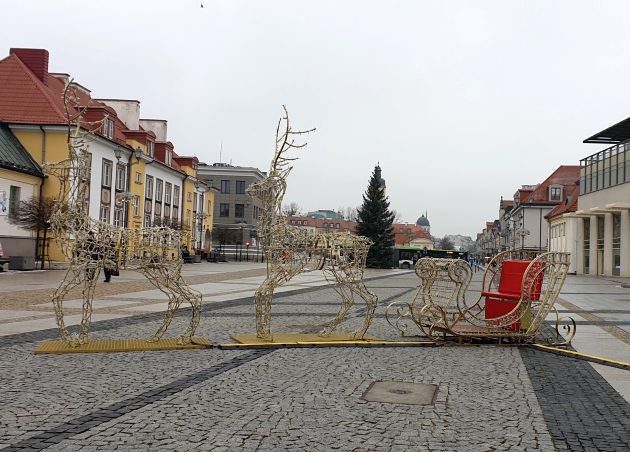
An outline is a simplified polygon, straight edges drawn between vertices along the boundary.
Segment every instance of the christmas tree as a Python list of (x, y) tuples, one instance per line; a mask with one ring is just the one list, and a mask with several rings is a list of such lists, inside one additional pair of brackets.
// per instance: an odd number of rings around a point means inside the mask
[(367, 260), (367, 267), (374, 268), (392, 268), (392, 248), (394, 244), (394, 237), (392, 225), (394, 219), (394, 215), (389, 209), (389, 202), (385, 194), (385, 182), (381, 175), (381, 168), (377, 164), (371, 177), (367, 191), (363, 196), (363, 203), (358, 212), (357, 234), (370, 238), (374, 243), (370, 248)]

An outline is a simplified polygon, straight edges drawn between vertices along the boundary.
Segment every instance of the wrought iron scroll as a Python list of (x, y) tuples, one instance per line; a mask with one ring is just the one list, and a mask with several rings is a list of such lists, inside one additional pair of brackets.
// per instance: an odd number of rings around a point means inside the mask
[[(431, 258), (427, 257), (417, 260), (414, 269), (421, 281), (412, 302), (395, 301), (386, 308), (386, 319), (390, 325), (397, 329), (403, 337), (418, 336), (433, 336), (431, 329), (433, 325), (451, 325), (460, 317), (462, 308), (465, 304), (465, 293), (472, 277), (472, 270), (466, 261), (458, 259)], [(419, 332), (410, 335), (412, 323), (419, 328)]]

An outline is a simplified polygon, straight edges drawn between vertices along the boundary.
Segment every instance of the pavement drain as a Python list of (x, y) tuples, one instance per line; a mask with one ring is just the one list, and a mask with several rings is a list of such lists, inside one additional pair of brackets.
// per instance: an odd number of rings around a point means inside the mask
[(427, 384), (390, 381), (373, 381), (360, 398), (369, 402), (375, 402), (416, 405), (433, 405), (437, 391), (438, 386), (433, 384)]

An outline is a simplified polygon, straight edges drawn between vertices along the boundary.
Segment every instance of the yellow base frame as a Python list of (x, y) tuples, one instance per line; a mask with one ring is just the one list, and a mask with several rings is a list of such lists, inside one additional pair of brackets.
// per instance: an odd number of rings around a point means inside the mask
[(259, 338), (254, 334), (235, 334), (231, 335), (232, 339), (241, 344), (264, 345), (280, 345), (289, 344), (310, 343), (365, 342), (375, 341), (380, 340), (372, 336), (365, 335), (362, 340), (355, 339), (352, 334), (346, 333), (335, 333), (331, 334), (327, 337), (322, 337), (315, 333), (305, 334), (307, 333), (279, 333), (274, 335), (271, 341)]
[(91, 340), (86, 344), (74, 347), (61, 340), (48, 340), (43, 342), (35, 349), (34, 354), (61, 354), (84, 353), (101, 353), (124, 352), (151, 351), (179, 350), (196, 349), (206, 349), (212, 346), (208, 339), (201, 337), (192, 337), (192, 342), (188, 344), (178, 344), (179, 338), (163, 338), (151, 343), (146, 339), (111, 339)]

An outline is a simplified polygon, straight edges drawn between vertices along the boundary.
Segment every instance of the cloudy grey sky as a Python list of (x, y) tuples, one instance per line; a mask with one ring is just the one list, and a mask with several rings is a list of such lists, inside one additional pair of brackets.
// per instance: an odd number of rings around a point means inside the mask
[(604, 146), (581, 144), (583, 139), (630, 115), (627, 104), (630, 68), (630, 1), (473, 0), (468, 1), (274, 0), (80, 1), (22, 0), (3, 4), (2, 57), (7, 55), (10, 47), (36, 47), (50, 50), (50, 72), (68, 72), (97, 97), (139, 99), (142, 117), (168, 119), (169, 137), (180, 155), (195, 155), (207, 163), (218, 161), (222, 142), (222, 161), (266, 170), (272, 155), (275, 126), (285, 103), (296, 128), (317, 127), (291, 176), (286, 201), (295, 201), (307, 211), (360, 205), (374, 164), (381, 163), (392, 208), (399, 212), (403, 221), (414, 222), (426, 209), (435, 236), (458, 233), (473, 236), (497, 215), (500, 196), (510, 198), (521, 184), (538, 184), (560, 164), (573, 164)]

